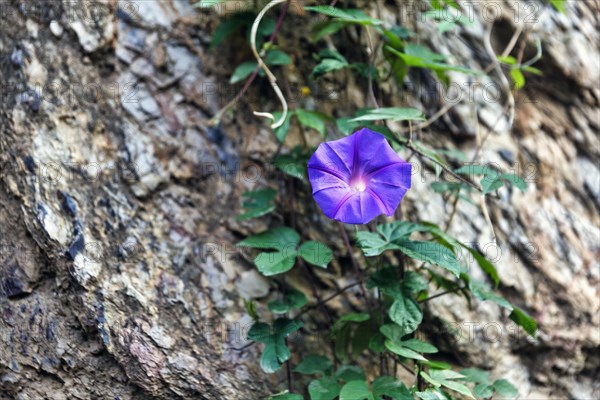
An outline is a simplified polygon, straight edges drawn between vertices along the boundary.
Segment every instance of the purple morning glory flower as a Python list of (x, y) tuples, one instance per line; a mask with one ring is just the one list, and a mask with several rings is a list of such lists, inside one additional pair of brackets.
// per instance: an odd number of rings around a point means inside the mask
[(364, 128), (345, 138), (320, 144), (308, 163), (308, 175), (312, 186), (314, 199), (327, 217), (349, 224), (366, 224), (380, 214), (393, 215), (402, 198), (411, 186), (411, 164), (401, 159), (393, 150), (383, 135)]

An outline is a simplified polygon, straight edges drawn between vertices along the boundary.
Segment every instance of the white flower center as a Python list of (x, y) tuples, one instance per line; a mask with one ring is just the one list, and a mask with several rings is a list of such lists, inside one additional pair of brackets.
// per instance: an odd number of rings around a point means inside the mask
[(352, 185), (352, 189), (357, 192), (364, 192), (366, 189), (366, 184), (365, 182), (361, 180), (356, 180)]

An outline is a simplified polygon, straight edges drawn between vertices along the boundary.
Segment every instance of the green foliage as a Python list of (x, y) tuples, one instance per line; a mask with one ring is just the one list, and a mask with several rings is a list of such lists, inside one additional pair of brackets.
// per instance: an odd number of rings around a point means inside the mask
[(525, 192), (527, 185), (523, 179), (517, 175), (512, 173), (500, 173), (494, 168), (488, 165), (471, 164), (458, 168), (454, 173), (468, 175), (484, 175), (480, 182), (481, 182), (482, 189), (484, 194), (490, 193), (507, 184), (509, 184), (516, 187), (523, 192)]
[(326, 122), (333, 120), (325, 114), (319, 112), (306, 110), (302, 109), (297, 109), (296, 114), (301, 125), (315, 130), (319, 132), (324, 138), (326, 134)]
[(319, 53), (320, 63), (315, 66), (310, 77), (317, 78), (327, 73), (339, 70), (350, 67), (350, 65), (347, 61), (345, 57), (338, 52), (333, 50), (324, 50)]
[(350, 349), (352, 350), (352, 355), (357, 356), (368, 347), (373, 333), (371, 329), (371, 325), (369, 321), (370, 317), (368, 313), (348, 313), (339, 318), (332, 327), (330, 333), (330, 337), (335, 339), (335, 346), (336, 356), (343, 361), (348, 361), (349, 357)]
[(269, 396), (268, 400), (304, 400), (303, 396), (299, 394), (291, 393), (287, 391), (284, 392), (276, 395)]
[(318, 355), (307, 355), (294, 370), (295, 372), (307, 375), (318, 374), (325, 374), (330, 371), (332, 367), (332, 363), (328, 358)]
[[(230, 79), (230, 84), (235, 84), (245, 79), (253, 73), (258, 66), (257, 62), (255, 60), (244, 62), (235, 69)], [(273, 49), (267, 53), (263, 60), (267, 66), (287, 65), (291, 64), (291, 57), (281, 50)], [(264, 72), (260, 70), (259, 75), (264, 77)]]
[(345, 384), (342, 388), (340, 392), (340, 400), (363, 400), (367, 399), (369, 400), (373, 400), (373, 396), (366, 382), (357, 380), (355, 381), (351, 381)]
[(275, 166), (289, 176), (303, 180), (306, 176), (306, 171), (309, 154), (301, 147), (297, 145), (289, 154), (279, 155), (274, 161)]
[(275, 314), (284, 314), (294, 309), (299, 309), (307, 303), (307, 299), (305, 294), (295, 289), (291, 289), (282, 300), (276, 300), (269, 303), (268, 306), (270, 311)]
[(493, 384), (487, 372), (476, 368), (468, 368), (463, 370), (459, 373), (464, 376), (463, 380), (469, 382), (475, 383), (476, 384), (473, 390), (474, 396), (480, 398), (490, 398), (495, 395), (497, 395), (501, 398), (514, 398), (518, 393), (517, 389), (509, 382), (504, 379), (495, 380)]
[(412, 120), (425, 120), (424, 116), (422, 112), (418, 110), (410, 108), (403, 108), (392, 107), (388, 108), (381, 108), (366, 110), (364, 114), (349, 120), (352, 122), (366, 121), (385, 120), (399, 121)]
[[(370, 297), (376, 290), (380, 308), (356, 307), (357, 312), (341, 313), (329, 331), (329, 338), (334, 341), (335, 362), (344, 364), (334, 372), (333, 361), (321, 355), (300, 355), (298, 364), (289, 367), (310, 379), (307, 390), (311, 400), (407, 400), (416, 397), (427, 400), (449, 400), (456, 397), (515, 397), (518, 391), (508, 382), (501, 379), (492, 382), (486, 371), (469, 368), (456, 373), (450, 364), (435, 359), (438, 349), (418, 334), (427, 300), (451, 293), (473, 300), (490, 301), (510, 312), (509, 318), (534, 337), (537, 329), (536, 320), (493, 290), (499, 286), (500, 278), (494, 265), (475, 249), (453, 237), (432, 222), (397, 221), (378, 225), (373, 229), (357, 230), (356, 243), (366, 258), (369, 274), (365, 283)], [(379, 35), (373, 54), (341, 53), (334, 48), (339, 44), (338, 37), (327, 41), (328, 48), (313, 56), (315, 67), (304, 73), (313, 79), (341, 75), (357, 80), (377, 94), (377, 85), (387, 80), (396, 81), (400, 90), (411, 68), (428, 69), (443, 83), (449, 83), (448, 70), (481, 77), (482, 72), (451, 64), (446, 57), (417, 42), (416, 34), (401, 26), (390, 26), (362, 11), (319, 5), (304, 9), (327, 17), (313, 27), (314, 43), (345, 28), (353, 35)], [(276, 168), (292, 179), (298, 190), (308, 192), (306, 165), (318, 132), (323, 139), (335, 129), (345, 136), (363, 127), (382, 133), (397, 151), (402, 149), (420, 153), (431, 162), (437, 176), (456, 163), (466, 163), (470, 159), (457, 149), (434, 149), (413, 137), (408, 147), (408, 138), (391, 131), (386, 122), (425, 121), (425, 114), (413, 108), (392, 107), (359, 109), (353, 114), (330, 116), (308, 102), (300, 102), (289, 111), (282, 126), (273, 131), (280, 147), (273, 161)], [(268, 304), (273, 323), (264, 322), (254, 301), (245, 302), (246, 311), (255, 322), (248, 334), (249, 339), (263, 343), (260, 365), (268, 374), (279, 370), (282, 364), (291, 361), (286, 338), (303, 326), (301, 321), (279, 317), (301, 310), (300, 317), (316, 306), (305, 307), (311, 301), (329, 301), (332, 297), (311, 299), (282, 279), (277, 279), (284, 291)], [(284, 225), (248, 236), (238, 246), (256, 249), (255, 266), (264, 276), (271, 276), (290, 272), (299, 257), (311, 267), (325, 268), (333, 261), (334, 253), (325, 243), (311, 240), (303, 241), (299, 233)], [(525, 192), (526, 182), (514, 173), (504, 173), (489, 166), (467, 164), (456, 170), (457, 174), (478, 176), (484, 196), (508, 185)], [(431, 10), (423, 13), (423, 17), (434, 23), (441, 34), (470, 23), (461, 13), (461, 8), (455, 0), (430, 0)], [(374, 357), (392, 358), (418, 375), (409, 387), (395, 377), (379, 376), (367, 382), (366, 373), (353, 362), (360, 359), (376, 364)], [(262, 217), (276, 209), (277, 190), (267, 188), (245, 193), (239, 220)], [(266, 64), (272, 66), (292, 64), (292, 57), (265, 39), (275, 30), (275, 20), (267, 16), (259, 26), (257, 42)], [(237, 32), (249, 30), (258, 10), (234, 13), (218, 26), (212, 39), (211, 46), (223, 43)], [(438, 181), (431, 184), (432, 191), (443, 194), (444, 201), (461, 200), (476, 205), (474, 188), (464, 182)], [(517, 90), (524, 86), (527, 74), (542, 74), (539, 70), (531, 66), (537, 59), (523, 63), (510, 56), (497, 59), (510, 74)], [(289, 149), (283, 145), (293, 122), (297, 123), (308, 144)], [(257, 69), (257, 63), (252, 60), (239, 65), (232, 74), (231, 84), (247, 79)], [(476, 280), (459, 260), (464, 252), (485, 274), (485, 280)], [(302, 395), (285, 391), (268, 398), (302, 400)], [(212, 7), (222, 0), (197, 2), (197, 7)], [(289, 220), (288, 207), (276, 217), (281, 217), (284, 224)], [(558, 9), (564, 11), (562, 0), (548, 0)], [(277, 120), (282, 113), (273, 113)], [(362, 263), (365, 259), (353, 260)]]
[(260, 364), (262, 369), (267, 373), (272, 373), (278, 370), (284, 362), (290, 358), (291, 354), (284, 340), (291, 334), (302, 328), (303, 324), (301, 321), (290, 320), (285, 318), (280, 318), (275, 320), (272, 326), (265, 323), (259, 322), (255, 323), (250, 329), (248, 333), (248, 339), (254, 341), (260, 342), (265, 344), (261, 357)]
[(513, 306), (513, 310), (509, 316), (511, 320), (521, 327), (528, 333), (535, 338), (537, 330), (537, 325), (536, 321), (523, 310), (519, 307)]
[(312, 11), (332, 17), (337, 21), (349, 24), (357, 24), (365, 26), (374, 25), (381, 25), (382, 21), (369, 16), (360, 10), (346, 9), (341, 9), (330, 6), (308, 6), (303, 8), (308, 11)]
[[(403, 62), (397, 68), (408, 67), (428, 69), (436, 73), (443, 82), (448, 82), (444, 74), (447, 71), (461, 72), (467, 74), (479, 75), (480, 73), (469, 68), (454, 66), (444, 63), (445, 56), (432, 52), (424, 46), (409, 43), (404, 47), (403, 52), (390, 46), (384, 46), (385, 51), (397, 57)], [(400, 82), (406, 73), (406, 69), (399, 69), (397, 78)]]
[(324, 377), (318, 380), (314, 380), (309, 384), (308, 389), (311, 400), (332, 400), (336, 399), (339, 395), (341, 390), (341, 385), (336, 381), (338, 380), (328, 377)]
[(275, 199), (277, 195), (277, 191), (271, 188), (263, 189), (244, 193), (242, 196), (244, 200), (242, 204), (244, 211), (243, 213), (237, 216), (237, 220), (245, 220), (262, 216), (267, 214), (275, 210)]
[(268, 276), (280, 274), (288, 271), (293, 268), (297, 256), (301, 257), (308, 263), (324, 268), (333, 259), (333, 253), (327, 246), (319, 242), (313, 241), (308, 241), (304, 243), (299, 247), (300, 237), (296, 231), (287, 227), (276, 227), (268, 230), (259, 234), (248, 237), (238, 243), (239, 246), (246, 247), (269, 250), (275, 250), (268, 252), (260, 252), (254, 260), (254, 262), (258, 269), (263, 275)]
[(539, 69), (526, 65), (519, 64), (517, 60), (512, 56), (497, 56), (498, 61), (510, 67), (510, 74), (513, 81), (515, 85), (515, 89), (519, 90), (525, 85), (526, 81), (523, 72), (531, 73), (537, 75), (542, 75), (542, 73)]
[(420, 372), (420, 374), (423, 378), (434, 386), (439, 388), (441, 386), (457, 392), (463, 395), (473, 399), (475, 398), (469, 388), (456, 380), (460, 379), (465, 377), (458, 373), (451, 370), (430, 370), (429, 374), (423, 371)]
[(564, 7), (566, 0), (549, 0), (549, 1), (554, 8), (558, 11), (564, 14), (566, 14), (566, 11)]

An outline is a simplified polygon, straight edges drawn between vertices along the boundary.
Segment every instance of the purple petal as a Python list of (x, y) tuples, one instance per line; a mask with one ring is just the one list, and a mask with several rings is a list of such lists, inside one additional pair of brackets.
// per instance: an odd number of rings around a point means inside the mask
[(342, 189), (349, 190), (349, 186), (347, 182), (338, 176), (338, 173), (327, 168), (313, 167), (308, 169), (308, 176), (312, 186), (312, 192), (313, 196), (319, 192), (330, 189)]
[(313, 196), (327, 217), (347, 223), (356, 224), (364, 224), (381, 214), (392, 215), (404, 195), (411, 185), (411, 164), (405, 162), (395, 153), (383, 135), (366, 129), (361, 129), (348, 137), (321, 144), (308, 162), (308, 173), (313, 191)]
[(354, 141), (352, 137), (347, 137), (341, 139), (320, 144), (308, 163), (308, 169), (318, 169), (326, 171), (348, 182), (350, 181), (353, 165)]
[(373, 173), (370, 177), (367, 191), (375, 197), (385, 210), (384, 213), (389, 216), (393, 215), (401, 200), (407, 191), (411, 186), (411, 177), (412, 165), (406, 162), (402, 162), (382, 168)]
[(338, 212), (344, 205), (355, 193), (349, 188), (334, 187), (327, 189), (318, 191), (312, 195), (325, 215), (329, 218), (334, 219)]
[(351, 224), (363, 224), (367, 223), (385, 211), (373, 196), (370, 193), (366, 192), (353, 192), (345, 202), (341, 204), (332, 219)]
[(391, 147), (383, 135), (365, 128), (355, 132), (358, 159), (357, 164), (360, 166), (356, 172), (361, 175), (370, 174), (379, 169), (391, 164), (404, 162)]

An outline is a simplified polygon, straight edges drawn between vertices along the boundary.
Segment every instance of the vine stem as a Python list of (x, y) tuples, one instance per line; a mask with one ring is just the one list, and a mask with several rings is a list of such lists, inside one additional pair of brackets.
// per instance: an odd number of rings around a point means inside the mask
[(351, 245), (347, 234), (342, 223), (338, 221), (338, 226), (349, 255), (352, 264), (356, 275), (356, 279), (358, 280), (361, 292), (364, 298), (368, 313), (372, 322), (372, 326), (374, 331), (376, 331), (376, 323), (369, 301), (362, 277), (362, 273), (358, 264), (358, 262), (353, 254)]
[(445, 165), (436, 160), (432, 157), (426, 154), (419, 150), (411, 143), (404, 143), (405, 146), (413, 152), (423, 157), (440, 166), (443, 170), (462, 182), (467, 184), (475, 189), (480, 192), (483, 192), (482, 188), (470, 181), (464, 178), (458, 174), (453, 171)]
[(290, 0), (272, 0), (258, 14), (252, 26), (250, 39), (251, 43), (251, 48), (260, 68), (262, 68), (267, 76), (270, 84), (280, 101), (283, 109), (282, 114), (276, 122), (273, 114), (266, 112), (259, 112), (255, 111), (254, 115), (270, 119), (275, 122), (270, 126), (273, 130), (284, 124), (288, 111), (288, 104), (281, 90), (277, 84), (277, 79), (264, 62), (256, 47), (256, 37), (261, 20), (268, 11), (275, 6), (284, 2), (288, 2)]
[[(244, 84), (244, 85), (238, 94), (232, 99), (213, 116), (211, 124), (216, 125), (220, 119), (223, 114), (237, 103), (244, 95), (248, 90), (260, 71), (260, 67), (261, 66), (257, 65), (253, 72)], [(287, 0), (282, 9), (281, 13), (280, 13), (274, 29), (269, 39), (269, 43), (274, 43), (277, 35), (282, 25), (284, 18), (287, 13), (289, 6), (291, 0)]]
[(350, 289), (361, 284), (360, 280), (359, 282), (355, 282), (346, 286), (341, 289), (340, 289), (335, 293), (321, 300), (317, 303), (306, 308), (297, 315), (296, 318), (298, 318), (303, 315), (312, 310), (321, 306)]
[(433, 295), (425, 299), (418, 301), (420, 303), (424, 303), (429, 301), (447, 294), (454, 293), (462, 290), (466, 288), (465, 286), (461, 286), (463, 287), (459, 287), (442, 292), (435, 295)]

